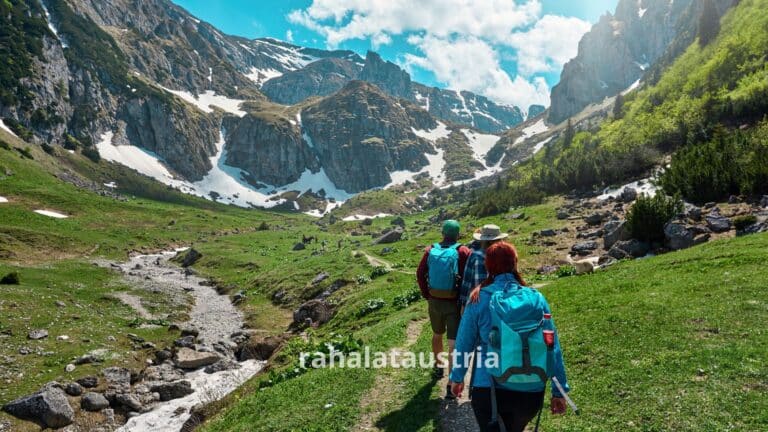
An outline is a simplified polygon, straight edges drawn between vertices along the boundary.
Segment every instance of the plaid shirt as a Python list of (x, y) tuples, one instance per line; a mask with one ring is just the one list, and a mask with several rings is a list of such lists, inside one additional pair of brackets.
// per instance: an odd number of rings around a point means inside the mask
[(477, 249), (473, 251), (468, 260), (464, 271), (464, 275), (460, 289), (459, 298), (458, 302), (460, 306), (465, 305), (468, 300), (469, 295), (473, 288), (474, 288), (481, 283), (487, 278), (487, 271), (485, 265), (485, 251)]

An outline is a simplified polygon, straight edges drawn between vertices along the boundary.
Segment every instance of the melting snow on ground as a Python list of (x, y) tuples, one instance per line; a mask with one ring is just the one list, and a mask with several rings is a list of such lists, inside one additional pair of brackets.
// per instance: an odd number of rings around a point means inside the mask
[(541, 141), (534, 146), (533, 150), (533, 154), (535, 154), (542, 150), (545, 145), (551, 141), (554, 137), (555, 136), (553, 136)]
[(387, 217), (392, 215), (385, 213), (377, 213), (379, 214), (371, 215), (364, 215), (358, 214), (346, 217), (342, 219), (342, 220), (346, 222), (355, 221), (360, 221), (368, 219), (373, 219)]
[(0, 203), (7, 203), (8, 201), (8, 199), (4, 197), (0, 196)]
[(246, 112), (240, 109), (240, 105), (245, 101), (241, 100), (232, 99), (222, 95), (216, 95), (214, 91), (210, 90), (197, 96), (192, 95), (191, 92), (171, 90), (164, 87), (160, 87), (164, 90), (177, 96), (189, 103), (195, 105), (197, 108), (206, 113), (213, 113), (213, 107), (217, 107), (225, 111), (241, 117), (245, 116)]
[(46, 216), (58, 219), (63, 219), (68, 218), (68, 216), (64, 214), (55, 211), (45, 210), (34, 210), (35, 213)]
[(611, 197), (617, 198), (626, 187), (633, 188), (640, 194), (645, 194), (650, 197), (653, 197), (660, 188), (653, 183), (654, 178), (647, 178), (629, 183), (614, 189), (606, 188), (603, 193), (596, 198), (599, 200), (605, 200)]
[(264, 368), (265, 362), (249, 360), (240, 364), (240, 369), (219, 372), (212, 374), (206, 374), (202, 369), (186, 375), (185, 379), (191, 382), (194, 393), (182, 398), (176, 399), (163, 403), (153, 410), (129, 419), (125, 425), (118, 429), (118, 432), (134, 432), (143, 431), (166, 432), (178, 432), (190, 417), (190, 412), (193, 407), (221, 399), (236, 389)]
[(525, 128), (521, 131), (522, 135), (515, 140), (514, 145), (520, 144), (528, 138), (541, 133), (545, 132), (549, 129), (545, 123), (544, 119), (540, 119), (535, 123)]
[(466, 136), (469, 141), (469, 144), (473, 152), (474, 158), (485, 165), (484, 160), (487, 154), (493, 147), (499, 139), (499, 137), (495, 135), (483, 134), (467, 129), (462, 129), (461, 132)]
[(0, 129), (4, 130), (14, 136), (18, 138), (18, 137), (11, 129), (6, 126), (2, 120), (1, 118), (0, 120)]
[(101, 157), (107, 160), (119, 163), (134, 169), (139, 172), (167, 184), (171, 184), (174, 178), (170, 172), (161, 162), (162, 159), (156, 154), (147, 150), (131, 145), (127, 145), (115, 146), (111, 144), (113, 137), (113, 132), (107, 132), (101, 136), (101, 140), (96, 146)]
[(279, 77), (283, 75), (283, 73), (274, 69), (269, 68), (263, 69), (252, 67), (250, 73), (245, 75), (248, 78), (254, 82), (260, 87), (267, 81), (271, 79)]

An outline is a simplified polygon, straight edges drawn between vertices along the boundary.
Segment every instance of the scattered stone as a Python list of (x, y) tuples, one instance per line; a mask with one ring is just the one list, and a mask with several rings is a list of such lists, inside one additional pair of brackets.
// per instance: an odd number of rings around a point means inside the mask
[(596, 250), (598, 246), (597, 242), (593, 241), (587, 241), (583, 242), (580, 242), (572, 246), (571, 251), (576, 254), (585, 256), (590, 254), (590, 252)]
[(199, 337), (199, 330), (195, 328), (191, 327), (186, 327), (181, 330), (181, 336), (184, 337), (191, 336), (195, 338)]
[(702, 210), (701, 208), (694, 205), (686, 204), (685, 215), (686, 216), (691, 219), (695, 221), (700, 221), (702, 217)]
[(181, 348), (176, 354), (176, 365), (183, 369), (195, 369), (213, 364), (220, 360), (220, 356), (216, 353), (195, 351), (188, 348)]
[(320, 325), (329, 321), (333, 313), (333, 309), (328, 303), (323, 300), (310, 300), (301, 305), (293, 314), (293, 325), (300, 327), (306, 324), (308, 318), (313, 324)]
[(322, 282), (331, 276), (327, 272), (323, 272), (319, 274), (312, 280), (311, 285), (316, 285)]
[(102, 413), (104, 416), (107, 424), (114, 424), (115, 422), (115, 414), (113, 409), (109, 408), (102, 410)]
[(185, 253), (182, 259), (181, 266), (185, 268), (193, 265), (202, 258), (202, 254), (193, 248), (192, 248), (184, 252), (180, 252), (176, 257), (178, 258), (180, 254)]
[(706, 217), (707, 227), (712, 231), (716, 233), (720, 233), (729, 231), (732, 225), (731, 220), (727, 218), (716, 214), (711, 214)]
[(75, 382), (74, 382), (67, 384), (64, 389), (67, 394), (71, 396), (76, 397), (82, 395), (83, 391), (83, 387), (79, 384)]
[(604, 234), (603, 238), (604, 242), (604, 250), (610, 250), (613, 245), (619, 241), (625, 241), (630, 239), (631, 235), (626, 227), (626, 222), (622, 221), (609, 221), (605, 226), (603, 230)]
[(159, 364), (160, 363), (161, 363), (172, 358), (173, 355), (171, 351), (165, 350), (161, 350), (157, 352), (156, 352), (155, 356)]
[(768, 195), (764, 195), (761, 199), (760, 202), (760, 206), (764, 208), (768, 208)]
[(107, 383), (107, 389), (115, 393), (126, 393), (130, 390), (131, 378), (131, 373), (129, 369), (120, 367), (111, 367), (103, 370), (102, 373), (104, 376)]
[(693, 242), (694, 245), (698, 245), (703, 244), (707, 242), (711, 239), (711, 234), (707, 233), (703, 233), (705, 234), (701, 234), (694, 237)]
[(135, 334), (131, 333), (126, 334), (127, 338), (134, 342), (138, 343), (142, 343), (146, 341), (145, 340), (139, 336)]
[(105, 396), (99, 393), (93, 392), (89, 392), (84, 394), (81, 400), (81, 406), (84, 410), (92, 412), (97, 412), (109, 407), (109, 402)]
[(88, 376), (77, 380), (76, 382), (80, 385), (85, 388), (93, 388), (97, 386), (98, 384), (98, 378), (94, 376)]
[(551, 229), (544, 229), (539, 232), (540, 236), (545, 237), (552, 237), (557, 235), (557, 233), (555, 230)]
[(66, 303), (65, 303), (62, 301), (56, 301), (55, 304), (57, 307), (62, 307), (60, 308), (66, 307)]
[(626, 203), (630, 203), (636, 200), (638, 195), (637, 190), (633, 188), (629, 187), (625, 187), (618, 197), (618, 200), (623, 202)]
[(73, 372), (76, 368), (76, 366), (75, 365), (70, 363), (65, 366), (65, 370), (68, 374), (69, 373)]
[(132, 411), (141, 411), (144, 405), (134, 396), (130, 394), (118, 394), (115, 398), (116, 403), (127, 408)]
[(68, 401), (66, 394), (55, 382), (47, 385), (37, 393), (14, 400), (3, 406), (2, 410), (11, 415), (20, 419), (37, 422), (49, 428), (55, 429), (64, 427), (70, 425), (74, 420), (74, 412)]
[(167, 401), (184, 397), (195, 392), (193, 391), (190, 381), (184, 380), (168, 383), (164, 383), (155, 385), (151, 387), (150, 391), (159, 393), (160, 401)]
[(196, 338), (197, 337), (189, 335), (191, 336), (185, 336), (178, 339), (174, 341), (174, 346), (181, 348), (194, 348), (195, 344)]
[(49, 334), (47, 330), (41, 329), (37, 329), (39, 330), (33, 330), (28, 333), (28, 339), (34, 340), (38, 340), (42, 339), (47, 338)]
[(593, 226), (598, 225), (602, 223), (604, 219), (604, 215), (600, 213), (594, 213), (584, 218), (584, 220), (587, 224)]
[(405, 220), (401, 217), (399, 216), (395, 218), (389, 223), (392, 225), (401, 226), (399, 227), (405, 228), (405, 225), (406, 227)]
[(388, 244), (393, 243), (399, 241), (404, 233), (404, 229), (400, 226), (396, 226), (395, 228), (384, 234), (374, 241), (373, 244)]
[(206, 374), (210, 374), (224, 371), (231, 370), (239, 369), (241, 366), (236, 362), (229, 359), (223, 359), (212, 365), (205, 367), (204, 371)]
[(511, 220), (520, 220), (525, 219), (526, 216), (525, 213), (514, 213), (516, 214), (512, 214), (509, 218)]
[(19, 354), (22, 355), (28, 355), (32, 353), (33, 351), (28, 347), (20, 347), (18, 351)]
[(609, 255), (604, 255), (599, 258), (598, 263), (601, 267), (606, 267), (614, 264), (618, 261), (617, 260)]
[(68, 335), (60, 335), (56, 337), (57, 341), (66, 341), (70, 339)]
[(544, 275), (549, 275), (553, 274), (559, 270), (559, 266), (548, 265), (544, 265), (544, 266), (538, 268), (537, 270), (537, 274)]
[(298, 242), (293, 246), (292, 250), (294, 251), (298, 251), (305, 250), (306, 248), (305, 244), (301, 242)]
[(650, 250), (650, 244), (634, 239), (626, 241), (619, 241), (612, 247), (608, 253), (608, 255), (615, 259), (619, 260), (629, 258), (637, 258), (645, 256)]
[(664, 229), (666, 244), (671, 250), (679, 250), (688, 248), (694, 245), (694, 236), (691, 230), (683, 223), (673, 221), (665, 225)]
[(714, 202), (706, 202), (704, 206), (705, 209), (711, 209), (716, 206), (716, 203)]

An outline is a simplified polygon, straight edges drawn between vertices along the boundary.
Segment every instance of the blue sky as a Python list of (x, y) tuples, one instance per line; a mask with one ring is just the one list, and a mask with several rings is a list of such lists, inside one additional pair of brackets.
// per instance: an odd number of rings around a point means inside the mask
[(325, 48), (351, 49), (363, 55), (370, 49), (379, 52), (383, 58), (397, 63), (408, 70), (417, 81), (436, 86), (469, 90), (486, 95), (498, 102), (518, 105), (525, 109), (532, 103), (548, 104), (549, 89), (558, 82), (563, 63), (574, 55), (581, 35), (606, 11), (614, 12), (618, 0), (423, 0), (416, 2), (405, 0), (218, 0), (172, 0), (199, 18), (211, 23), (226, 33), (252, 38), (269, 37), (291, 41), (297, 45)]

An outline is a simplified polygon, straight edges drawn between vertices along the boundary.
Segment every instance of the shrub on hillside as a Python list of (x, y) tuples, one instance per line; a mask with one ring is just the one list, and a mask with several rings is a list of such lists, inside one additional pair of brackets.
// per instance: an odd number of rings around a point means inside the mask
[(389, 273), (389, 269), (383, 266), (376, 266), (372, 271), (370, 275), (370, 279), (375, 279), (381, 276), (383, 276)]
[(386, 303), (382, 298), (378, 298), (376, 299), (372, 299), (367, 301), (361, 308), (357, 313), (357, 317), (362, 317), (381, 309), (385, 307)]
[(734, 218), (733, 223), (737, 231), (741, 231), (756, 223), (757, 223), (757, 217), (754, 215), (745, 215)]
[(634, 238), (643, 241), (651, 242), (664, 240), (664, 226), (668, 222), (677, 214), (681, 212), (683, 208), (683, 202), (677, 197), (669, 197), (661, 193), (657, 193), (654, 197), (649, 197), (641, 195), (627, 213), (627, 227)]
[(5, 285), (19, 285), (20, 283), (20, 278), (18, 272), (11, 272), (7, 274), (1, 279), (0, 280), (0, 284)]
[(101, 159), (100, 155), (97, 149), (96, 149), (92, 147), (88, 147), (83, 149), (82, 154), (90, 160), (95, 163), (98, 163)]
[(768, 186), (768, 121), (764, 123), (749, 135), (742, 133), (727, 134), (720, 131), (711, 142), (686, 146), (674, 154), (671, 165), (662, 175), (660, 181), (665, 192), (672, 194), (679, 194), (687, 200), (698, 203), (721, 200), (731, 195), (746, 195), (763, 193)]
[(412, 289), (412, 290), (404, 294), (399, 295), (394, 298), (393, 302), (393, 306), (399, 309), (403, 309), (407, 307), (411, 304), (421, 299), (421, 294), (417, 287)]

